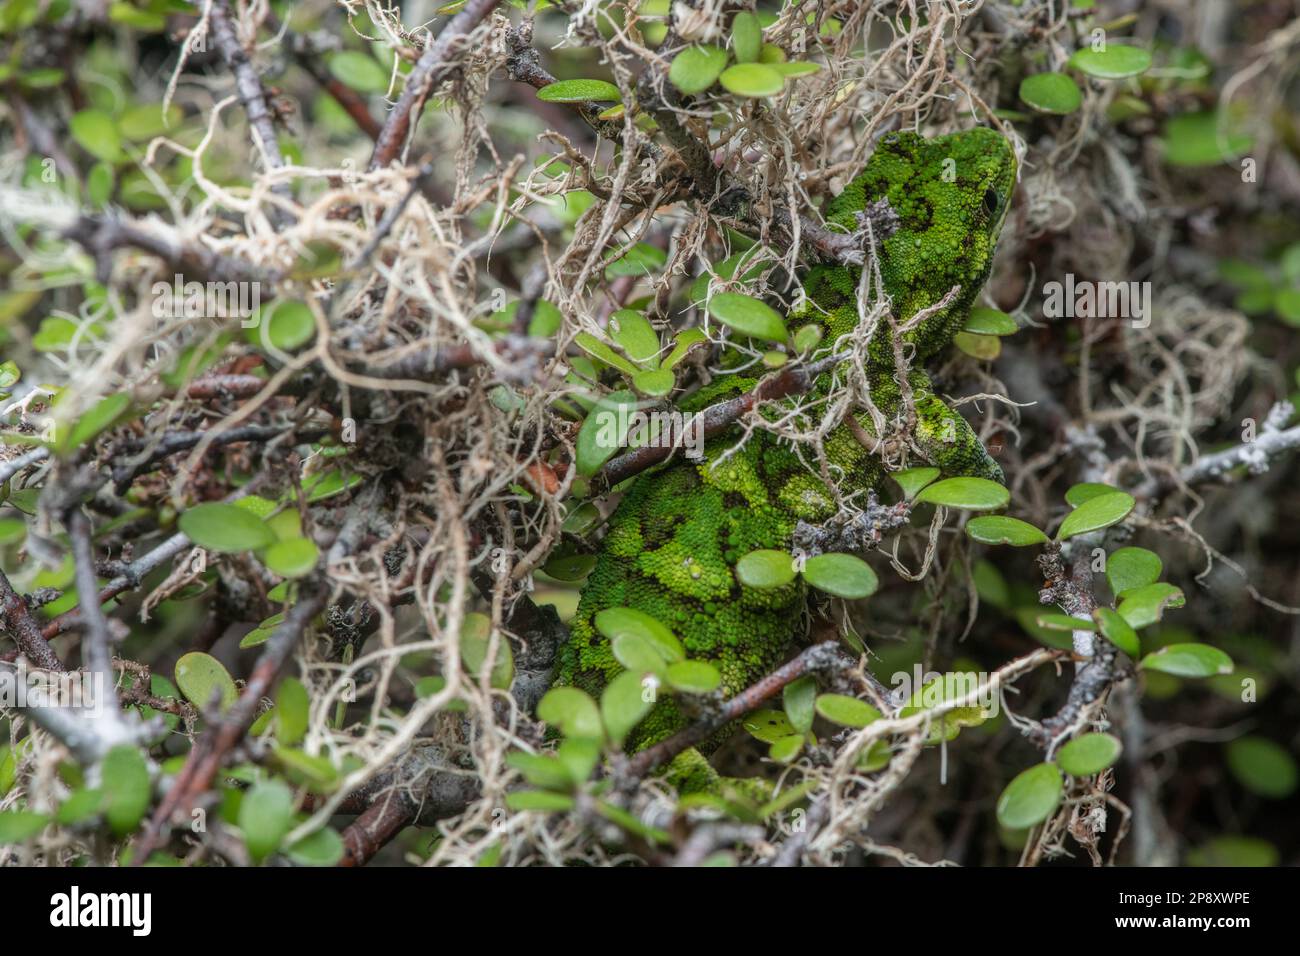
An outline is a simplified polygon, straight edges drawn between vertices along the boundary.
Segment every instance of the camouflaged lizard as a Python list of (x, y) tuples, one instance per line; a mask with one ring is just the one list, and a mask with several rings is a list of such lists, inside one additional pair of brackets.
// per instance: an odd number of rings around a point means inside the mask
[[(719, 436), (706, 445), (704, 461), (676, 460), (635, 480), (612, 516), (598, 559), (582, 591), (568, 643), (562, 650), (557, 684), (575, 685), (595, 695), (622, 669), (592, 622), (600, 610), (623, 605), (647, 613), (668, 626), (682, 640), (689, 658), (712, 661), (722, 675), (722, 692), (730, 698), (779, 664), (806, 627), (806, 587), (800, 578), (781, 588), (759, 590), (740, 585), (733, 570), (739, 558), (756, 549), (790, 550), (796, 525), (825, 523), (837, 513), (837, 499), (819, 476), (773, 434), (757, 428), (736, 452), (736, 436)], [(873, 213), (880, 276), (897, 323), (880, 322), (868, 346), (865, 373), (872, 401), (887, 419), (910, 422), (910, 443), (947, 476), (970, 475), (1002, 481), (1002, 473), (964, 419), (934, 394), (926, 374), (916, 366), (906, 375), (911, 395), (899, 382), (892, 331), (927, 309), (934, 310), (903, 333), (913, 367), (946, 348), (961, 329), (988, 274), (1016, 178), (1017, 162), (1009, 141), (990, 129), (978, 128), (933, 139), (906, 132), (885, 136), (861, 174), (824, 209), (828, 225), (858, 233), (869, 208)], [(805, 306), (788, 321), (793, 330), (813, 323), (822, 327), (821, 348), (812, 356), (827, 355), (857, 327), (860, 267), (816, 264), (804, 277)], [(853, 412), (859, 428), (844, 422), (828, 433), (823, 446), (841, 495), (878, 487), (885, 473), (880, 456), (861, 439), (876, 433), (868, 410)], [(664, 694), (626, 742), (630, 751), (661, 740), (687, 723), (671, 698)], [(719, 778), (700, 753), (688, 751), (675, 761), (669, 776), (684, 791), (715, 787)], [(756, 380), (727, 375), (680, 404), (691, 412), (753, 387)]]

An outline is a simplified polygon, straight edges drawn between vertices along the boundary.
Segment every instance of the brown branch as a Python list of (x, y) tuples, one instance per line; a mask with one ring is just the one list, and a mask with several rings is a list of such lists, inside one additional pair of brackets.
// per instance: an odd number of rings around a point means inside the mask
[(267, 380), (254, 375), (240, 374), (220, 374), (207, 376), (190, 383), (186, 389), (187, 396), (195, 399), (206, 400), (218, 398), (246, 398), (258, 394), (267, 384)]
[(313, 581), (302, 584), (299, 602), (290, 610), (268, 640), (240, 697), (230, 708), (193, 746), (182, 769), (156, 809), (148, 825), (136, 844), (131, 864), (142, 865), (161, 841), (163, 832), (171, 821), (186, 818), (208, 788), (227, 755), (243, 737), (255, 719), (262, 699), (269, 691), (312, 621), (326, 604), (329, 592), (321, 583)]
[(359, 815), (343, 832), (344, 854), (338, 865), (345, 867), (356, 867), (364, 865), (402, 830), (414, 822), (418, 814), (418, 807), (402, 791), (391, 791)]
[[(267, 103), (259, 75), (239, 41), (231, 20), (228, 0), (213, 0), (210, 10), (210, 18), (214, 40), (219, 51), (235, 78), (237, 95), (246, 112), (249, 122), (268, 165), (272, 169), (278, 169), (285, 164), (278, 144), (273, 117)], [(273, 193), (286, 199), (292, 200), (292, 190), (288, 183), (278, 183), (270, 188)], [(276, 224), (284, 222), (286, 212), (278, 207), (272, 211), (271, 221)]]
[(724, 703), (717, 711), (706, 716), (676, 734), (633, 755), (619, 774), (622, 782), (629, 783), (640, 779), (657, 767), (671, 760), (680, 753), (702, 742), (727, 725), (760, 706), (782, 691), (788, 685), (806, 674), (828, 670), (846, 665), (847, 659), (837, 641), (826, 641), (807, 648), (796, 657)]
[[(849, 357), (849, 353), (840, 353), (807, 365), (792, 365), (761, 380), (750, 392), (712, 405), (696, 414), (701, 425), (688, 427), (700, 427), (705, 440), (720, 434), (763, 401), (780, 399), (807, 392), (818, 377)], [(592, 480), (593, 491), (599, 493), (671, 457), (676, 447), (657, 445), (636, 448), (608, 461)]]
[(427, 46), (409, 75), (402, 93), (378, 135), (368, 168), (372, 171), (386, 167), (397, 158), (416, 122), (430, 92), (452, 68), (450, 60), (456, 44), (474, 29), (498, 4), (501, 0), (468, 0), (464, 7), (445, 25), (435, 42)]
[(0, 618), (22, 653), (31, 664), (45, 670), (64, 671), (65, 667), (54, 652), (24, 599), (16, 593), (4, 572), (0, 569)]
[(115, 216), (85, 214), (63, 232), (64, 237), (78, 242), (96, 259), (97, 275), (106, 282), (108, 276), (108, 254), (120, 248), (133, 247), (157, 256), (174, 269), (192, 278), (247, 282), (272, 283), (275, 277), (243, 261), (217, 253), (200, 245), (190, 244), (143, 229), (135, 224)]
[[(301, 33), (287, 33), (286, 46), (297, 64), (336, 101), (370, 139), (377, 140), (383, 127), (373, 117), (363, 96), (333, 76), (325, 65), (322, 48), (311, 38)], [(268, 13), (265, 23), (272, 33), (281, 33), (281, 23), (273, 13)]]

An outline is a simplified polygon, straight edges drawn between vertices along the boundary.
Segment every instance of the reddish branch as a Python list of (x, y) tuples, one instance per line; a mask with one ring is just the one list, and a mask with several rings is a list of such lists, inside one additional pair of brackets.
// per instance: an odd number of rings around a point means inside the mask
[(192, 279), (212, 279), (220, 281), (261, 282), (270, 283), (274, 277), (240, 260), (219, 254), (200, 245), (184, 243), (113, 216), (84, 214), (64, 232), (65, 237), (76, 241), (95, 257), (101, 275), (107, 277), (108, 254), (118, 249), (133, 247), (157, 256), (177, 271)]
[[(291, 33), (286, 36), (286, 45), (295, 62), (317, 82), (348, 114), (362, 131), (372, 140), (377, 140), (382, 128), (372, 115), (363, 96), (333, 76), (325, 65), (324, 52), (312, 39), (302, 34)], [(267, 14), (266, 25), (272, 32), (279, 33), (281, 29), (280, 20), (273, 14)]]
[[(213, 0), (210, 12), (212, 31), (216, 45), (236, 81), (236, 91), (268, 166), (273, 169), (283, 167), (284, 161), (277, 140), (273, 116), (267, 104), (260, 77), (238, 39), (231, 20), (228, 0)], [(279, 183), (272, 187), (272, 192), (287, 199), (293, 196), (288, 183)], [(276, 209), (273, 221), (283, 217), (283, 211)]]
[(255, 395), (267, 386), (267, 380), (254, 375), (240, 374), (223, 374), (208, 376), (193, 382), (186, 388), (186, 394), (192, 398), (204, 400), (227, 397), (238, 398), (246, 398)]
[(348, 867), (363, 866), (403, 829), (415, 821), (418, 811), (416, 806), (401, 792), (391, 792), (360, 814), (343, 832), (344, 855), (338, 865)]
[(13, 637), (21, 652), (31, 664), (45, 670), (60, 671), (66, 670), (48, 643), (30, 609), (22, 597), (16, 593), (6, 575), (0, 570), (0, 617), (9, 633)]
[[(847, 358), (847, 352), (825, 358), (806, 366), (792, 365), (760, 381), (751, 391), (731, 399), (712, 405), (698, 413), (705, 440), (716, 436), (757, 407), (760, 402), (784, 398), (807, 392), (819, 376)], [(599, 493), (669, 458), (676, 449), (672, 446), (655, 445), (633, 449), (607, 462), (593, 480), (593, 489)]]
[(837, 641), (827, 641), (809, 647), (797, 656), (726, 702), (717, 710), (676, 734), (635, 754), (629, 761), (621, 776), (628, 781), (638, 780), (684, 751), (706, 740), (727, 725), (759, 707), (779, 693), (789, 684), (809, 673), (826, 671), (843, 665), (847, 659)]
[(497, 6), (500, 0), (468, 0), (464, 7), (446, 24), (435, 42), (427, 46), (407, 78), (403, 92), (378, 135), (368, 168), (373, 171), (387, 166), (398, 157), (431, 91), (449, 72), (455, 47), (468, 34)]
[(210, 785), (225, 759), (244, 736), (256, 717), (262, 698), (268, 694), (308, 627), (327, 602), (329, 590), (316, 582), (303, 585), (299, 602), (290, 610), (268, 640), (239, 699), (194, 744), (181, 770), (159, 805), (136, 845), (132, 865), (142, 865), (160, 843), (165, 829), (171, 821), (186, 819)]

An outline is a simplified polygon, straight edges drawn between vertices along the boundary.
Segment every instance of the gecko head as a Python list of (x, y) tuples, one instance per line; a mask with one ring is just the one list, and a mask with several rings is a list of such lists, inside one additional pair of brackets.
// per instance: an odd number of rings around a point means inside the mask
[(881, 140), (863, 172), (826, 208), (827, 218), (851, 231), (858, 211), (885, 200), (897, 225), (878, 247), (883, 282), (902, 318), (943, 298), (954, 285), (961, 285), (960, 297), (948, 313), (964, 312), (978, 293), (988, 275), (1016, 181), (1017, 159), (1009, 140), (990, 128), (974, 128), (929, 140), (913, 132), (894, 132)]

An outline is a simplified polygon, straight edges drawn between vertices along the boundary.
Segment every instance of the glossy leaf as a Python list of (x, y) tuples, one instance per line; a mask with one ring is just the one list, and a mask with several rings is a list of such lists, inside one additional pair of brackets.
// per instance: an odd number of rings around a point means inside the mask
[(957, 477), (942, 480), (929, 485), (919, 492), (915, 500), (919, 503), (928, 503), (966, 510), (995, 510), (1006, 506), (1009, 500), (1008, 488), (990, 480), (972, 477)]
[(984, 515), (970, 519), (966, 526), (966, 533), (975, 540), (985, 544), (996, 545), (1005, 544), (1018, 547), (1030, 546), (1047, 542), (1048, 538), (1044, 532), (1032, 525), (1019, 519), (1000, 515)]
[(214, 502), (197, 505), (181, 514), (178, 520), (179, 528), (197, 545), (216, 552), (235, 553), (267, 547), (276, 542), (274, 532), (263, 520), (245, 509), (232, 504)]
[(709, 299), (708, 312), (725, 325), (742, 335), (782, 343), (789, 337), (784, 320), (777, 312), (758, 299), (737, 293), (718, 293)]
[(1139, 665), (1144, 669), (1157, 671), (1181, 677), (1198, 678), (1231, 673), (1233, 669), (1232, 659), (1220, 650), (1208, 645), (1196, 643), (1178, 643), (1166, 646), (1145, 656)]
[(618, 101), (622, 99), (618, 87), (606, 81), (591, 79), (573, 79), (554, 82), (539, 89), (536, 94), (539, 99), (547, 102), (576, 103), (587, 101)]
[(182, 656), (176, 663), (174, 674), (176, 684), (180, 690), (196, 707), (205, 708), (212, 706), (214, 698), (222, 711), (232, 706), (238, 697), (238, 691), (233, 680), (223, 665), (214, 657), (202, 652), (191, 652)]
[(1066, 743), (1057, 754), (1056, 762), (1061, 769), (1073, 776), (1080, 777), (1090, 776), (1101, 772), (1114, 764), (1123, 749), (1119, 739), (1108, 733), (1086, 733)]
[(829, 720), (840, 725), (857, 728), (864, 727), (883, 716), (878, 709), (856, 698), (839, 694), (830, 693), (819, 695), (816, 699), (815, 706), (817, 713)]
[(1042, 763), (1028, 769), (1016, 776), (1003, 791), (997, 803), (997, 819), (1003, 826), (1012, 829), (1027, 829), (1042, 822), (1052, 815), (1059, 803), (1062, 795), (1063, 783), (1060, 772), (1054, 764)]
[(735, 573), (737, 580), (744, 586), (760, 589), (768, 589), (786, 586), (795, 580), (796, 573), (791, 555), (784, 551), (761, 549), (742, 556), (736, 564)]
[(1089, 499), (1080, 505), (1066, 517), (1056, 535), (1057, 539), (1063, 541), (1076, 536), (1105, 528), (1121, 522), (1132, 511), (1136, 500), (1129, 494), (1122, 492), (1112, 492)]
[(857, 599), (864, 598), (874, 593), (880, 584), (873, 569), (862, 559), (850, 554), (832, 553), (807, 558), (802, 572), (805, 580), (819, 590), (844, 599)]

